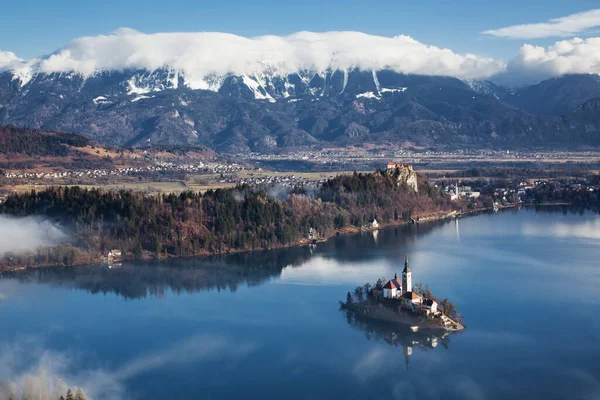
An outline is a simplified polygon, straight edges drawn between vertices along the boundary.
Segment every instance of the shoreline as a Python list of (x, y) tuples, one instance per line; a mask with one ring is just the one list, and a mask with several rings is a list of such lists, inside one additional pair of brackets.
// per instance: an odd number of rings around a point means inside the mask
[[(335, 237), (340, 236), (345, 236), (365, 232), (372, 232), (388, 228), (421, 223), (440, 221), (447, 219), (473, 215), (482, 212), (491, 211), (495, 208), (485, 207), (465, 211), (453, 210), (450, 211), (446, 210), (413, 216), (410, 221), (402, 220), (397, 221), (393, 220), (387, 223), (382, 223), (378, 228), (371, 228), (357, 227), (353, 225), (339, 229), (335, 229), (330, 233), (320, 239), (318, 243), (326, 242)], [(186, 258), (198, 258), (223, 255), (229, 255), (243, 253), (249, 253), (255, 251), (267, 251), (271, 250), (306, 246), (311, 244), (312, 240), (305, 238), (301, 238), (292, 243), (270, 247), (251, 249), (232, 249), (222, 252), (206, 252), (188, 256), (182, 256), (170, 255), (166, 257), (159, 257), (158, 259), (164, 260)], [(16, 271), (40, 268), (92, 266), (96, 265), (101, 266), (106, 266), (111, 265), (101, 258), (89, 258), (85, 260), (78, 261), (70, 265), (60, 264), (55, 263), (51, 264), (46, 264), (11, 266), (0, 266), (0, 272), (7, 271)], [(578, 204), (559, 202), (554, 203), (526, 204), (510, 204), (498, 207), (499, 210), (521, 207), (542, 206), (575, 206)], [(156, 260), (157, 257), (146, 254), (139, 258), (131, 257), (123, 257), (114, 261), (113, 264), (117, 264), (129, 261), (152, 260)]]
[(354, 313), (358, 317), (368, 320), (378, 322), (404, 326), (409, 328), (416, 325), (421, 332), (459, 332), (465, 330), (466, 326), (461, 323), (456, 322), (458, 328), (452, 329), (428, 319), (424, 320), (406, 310), (400, 311), (396, 313), (390, 309), (383, 311), (373, 304), (353, 304), (355, 305), (340, 304), (340, 309), (345, 311)]

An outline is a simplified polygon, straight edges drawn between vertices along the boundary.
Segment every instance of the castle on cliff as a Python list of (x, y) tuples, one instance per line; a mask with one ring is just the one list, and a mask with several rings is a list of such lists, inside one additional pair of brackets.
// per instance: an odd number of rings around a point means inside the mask
[(418, 186), (417, 175), (413, 168), (412, 164), (408, 163), (400, 163), (388, 162), (386, 172), (389, 174), (397, 174), (397, 182), (399, 186), (402, 183), (406, 183), (407, 186), (416, 192), (418, 192)]

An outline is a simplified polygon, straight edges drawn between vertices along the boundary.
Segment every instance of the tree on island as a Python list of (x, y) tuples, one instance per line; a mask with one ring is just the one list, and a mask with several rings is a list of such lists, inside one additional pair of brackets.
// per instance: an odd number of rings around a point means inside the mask
[(354, 294), (356, 298), (359, 303), (363, 302), (364, 296), (364, 290), (363, 286), (358, 286), (355, 290)]
[(348, 291), (347, 296), (346, 305), (350, 305), (353, 304), (354, 300), (353, 302), (353, 297), (351, 293), (349, 292)]
[(422, 283), (423, 282), (419, 282), (415, 284), (414, 284), (412, 289), (414, 289), (412, 291), (427, 299), (432, 299), (433, 295), (431, 291), (427, 285)]
[(458, 313), (458, 311), (453, 303), (446, 298), (440, 302), (440, 306), (442, 307), (444, 314), (445, 314), (456, 321), (460, 323), (464, 322), (463, 321), (463, 317)]

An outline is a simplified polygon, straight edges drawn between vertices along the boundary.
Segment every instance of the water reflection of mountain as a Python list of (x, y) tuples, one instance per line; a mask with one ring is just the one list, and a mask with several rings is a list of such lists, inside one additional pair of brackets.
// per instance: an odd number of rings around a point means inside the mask
[(341, 310), (345, 317), (348, 324), (358, 331), (363, 332), (367, 340), (373, 340), (382, 341), (401, 350), (408, 368), (410, 363), (410, 359), (414, 351), (428, 351), (440, 348), (448, 349), (451, 334), (450, 332), (422, 331), (413, 332), (408, 326), (378, 321), (369, 318), (365, 318), (349, 310)]
[[(372, 250), (384, 251), (381, 253), (396, 259), (400, 256), (402, 260), (406, 254), (406, 249), (411, 247), (418, 236), (422, 236), (430, 233), (446, 224), (451, 223), (451, 220), (443, 220), (416, 224), (409, 224), (393, 227), (386, 228), (382, 230), (374, 232), (370, 231), (362, 232), (360, 234), (335, 237), (324, 243), (320, 243), (317, 252), (326, 258), (330, 254), (340, 261), (349, 262), (359, 262), (369, 258)], [(386, 254), (387, 251), (398, 254)]]
[(24, 283), (40, 283), (85, 290), (91, 293), (114, 293), (128, 299), (143, 298), (149, 296), (161, 296), (168, 290), (178, 293), (183, 292), (190, 293), (209, 290), (225, 290), (236, 291), (240, 285), (255, 286), (280, 275), (283, 268), (301, 265), (312, 255), (308, 248), (292, 248), (290, 249), (236, 254), (227, 256), (196, 259), (182, 259), (163, 261), (151, 261), (126, 263), (110, 269), (105, 265), (78, 267), (47, 268), (29, 269), (20, 271), (0, 272), (0, 279), (14, 279)]

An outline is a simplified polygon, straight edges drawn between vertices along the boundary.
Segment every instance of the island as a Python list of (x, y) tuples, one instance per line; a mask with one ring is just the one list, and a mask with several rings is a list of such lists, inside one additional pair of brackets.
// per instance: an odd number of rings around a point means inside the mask
[(424, 330), (434, 330), (457, 331), (464, 330), (463, 319), (452, 302), (447, 299), (440, 300), (433, 295), (427, 286), (420, 283), (412, 286), (412, 273), (409, 267), (408, 259), (406, 256), (400, 282), (396, 273), (393, 279), (380, 279), (373, 285), (368, 283), (355, 289), (353, 293), (348, 292), (346, 302), (339, 302), (342, 309), (365, 318), (410, 326), (413, 331)]

